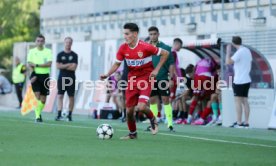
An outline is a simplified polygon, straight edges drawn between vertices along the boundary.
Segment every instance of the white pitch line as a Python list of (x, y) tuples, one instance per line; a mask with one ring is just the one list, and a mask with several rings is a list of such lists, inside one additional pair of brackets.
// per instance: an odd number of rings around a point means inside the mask
[[(199, 140), (213, 142), (225, 143), (232, 144), (244, 145), (251, 146), (263, 147), (270, 148), (276, 148), (276, 146), (261, 144), (249, 143), (243, 142), (231, 141), (219, 139), (213, 139), (209, 138), (199, 137), (184, 135), (171, 134), (165, 133), (160, 133), (159, 131), (158, 135), (170, 136), (175, 137), (187, 138), (190, 139)], [(42, 125), (57, 126), (68, 127), (75, 128), (92, 129), (92, 128), (95, 129), (95, 127), (90, 127), (75, 125), (69, 125), (59, 124), (47, 123), (43, 122), (45, 123), (40, 123), (37, 125)], [(128, 130), (119, 129), (115, 129), (115, 131), (121, 131), (128, 132)], [(20, 121), (22, 122), (29, 123), (33, 123), (34, 125), (34, 122), (28, 121)], [(15, 121), (19, 122), (17, 120), (13, 120), (9, 119), (11, 121)]]

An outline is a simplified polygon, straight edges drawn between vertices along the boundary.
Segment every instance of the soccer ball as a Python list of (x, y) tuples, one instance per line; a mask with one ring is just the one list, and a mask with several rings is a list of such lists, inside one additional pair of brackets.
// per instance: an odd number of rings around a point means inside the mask
[(96, 131), (98, 138), (101, 139), (105, 140), (106, 139), (111, 139), (114, 133), (114, 131), (111, 125), (107, 124), (103, 124), (99, 125)]
[(63, 118), (66, 118), (68, 115), (69, 114), (68, 111), (63, 110), (61, 115), (62, 115)]

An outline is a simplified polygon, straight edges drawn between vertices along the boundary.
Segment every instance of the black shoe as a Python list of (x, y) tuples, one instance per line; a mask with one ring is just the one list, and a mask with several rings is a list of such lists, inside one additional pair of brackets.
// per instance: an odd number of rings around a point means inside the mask
[(72, 121), (72, 117), (71, 116), (67, 116), (67, 121), (71, 122)]
[(244, 124), (241, 125), (245, 128), (249, 128), (249, 124), (242, 123)]
[(229, 127), (234, 128), (243, 128), (244, 127), (243, 124), (239, 124), (236, 122), (234, 123)]
[(171, 126), (169, 126), (169, 131), (171, 132), (175, 132), (174, 128)]
[(42, 117), (40, 114), (39, 118), (38, 118), (34, 121), (37, 123), (42, 123), (43, 122)]
[(62, 117), (60, 116), (58, 116), (54, 119), (57, 121), (61, 121), (62, 119)]
[(121, 119), (122, 123), (126, 122), (126, 118), (124, 117)]
[(230, 126), (228, 127), (233, 128), (237, 125), (237, 122), (235, 122)]

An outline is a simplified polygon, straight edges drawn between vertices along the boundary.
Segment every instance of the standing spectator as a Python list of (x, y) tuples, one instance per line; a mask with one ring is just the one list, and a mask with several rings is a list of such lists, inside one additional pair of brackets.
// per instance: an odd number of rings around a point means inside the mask
[(60, 71), (58, 79), (58, 114), (56, 118), (56, 122), (57, 121), (61, 120), (62, 116), (61, 116), (63, 105), (64, 94), (67, 90), (67, 93), (69, 97), (69, 112), (67, 118), (68, 121), (72, 121), (72, 114), (74, 106), (75, 85), (75, 81), (76, 77), (75, 76), (75, 72), (77, 68), (78, 62), (78, 55), (73, 51), (71, 49), (73, 43), (73, 39), (70, 37), (66, 37), (64, 40), (64, 51), (60, 52), (57, 56), (57, 68), (61, 70)]
[[(229, 64), (234, 64), (234, 78), (233, 89), (235, 98), (236, 110), (237, 122), (234, 123), (231, 127), (241, 128), (242, 127), (249, 127), (249, 122), (248, 124), (250, 110), (248, 100), (248, 94), (250, 86), (251, 80), (250, 73), (251, 69), (252, 57), (250, 50), (242, 45), (242, 41), (241, 37), (237, 36), (233, 36), (232, 40), (232, 44), (237, 50), (232, 57), (230, 57), (231, 51), (231, 45), (227, 45), (226, 59), (226, 63)], [(242, 111), (244, 111), (245, 115), (245, 121), (246, 122), (242, 123)]]
[(24, 86), (25, 80), (26, 66), (20, 62), (20, 61), (19, 57), (16, 57), (15, 60), (15, 65), (16, 65), (14, 69), (13, 70), (12, 75), (12, 79), (13, 83), (15, 86), (17, 96), (19, 103), (18, 109), (19, 108), (21, 108), (22, 100), (23, 102), (22, 91)]

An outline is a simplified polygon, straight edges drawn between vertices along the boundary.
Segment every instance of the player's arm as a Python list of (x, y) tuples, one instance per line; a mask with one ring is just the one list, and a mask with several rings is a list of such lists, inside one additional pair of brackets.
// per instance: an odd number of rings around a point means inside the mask
[(36, 65), (34, 63), (30, 62), (28, 62), (28, 65), (29, 69), (33, 70), (33, 69)]
[(232, 48), (231, 44), (228, 44), (226, 48), (226, 64), (230, 65), (235, 63), (234, 62), (231, 58), (230, 56), (231, 54), (231, 46)]
[(164, 64), (168, 58), (169, 54), (169, 52), (163, 49), (159, 49), (161, 50), (160, 55), (160, 57), (161, 55), (160, 60), (158, 64), (151, 74), (151, 77), (156, 77), (160, 69)]
[(72, 71), (76, 71), (78, 64), (78, 56), (76, 56), (78, 55), (74, 56), (72, 64), (71, 62), (69, 66), (68, 66), (67, 70)]
[(107, 74), (104, 74), (100, 76), (100, 79), (103, 80), (107, 78), (113, 74), (113, 73), (117, 71), (117, 70), (120, 66), (121, 62), (117, 62), (117, 60), (112, 66), (110, 70), (109, 70)]
[(60, 69), (66, 69), (71, 65), (69, 63), (65, 64), (64, 64), (57, 62), (56, 65), (57, 68)]
[(68, 67), (67, 66), (67, 70), (74, 71), (77, 69), (77, 63), (70, 63)]
[(49, 61), (43, 64), (36, 64), (36, 67), (43, 67), (41, 68), (47, 67), (51, 67), (52, 63), (52, 61)]

